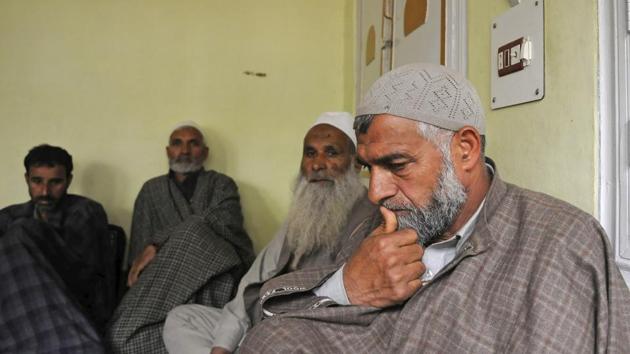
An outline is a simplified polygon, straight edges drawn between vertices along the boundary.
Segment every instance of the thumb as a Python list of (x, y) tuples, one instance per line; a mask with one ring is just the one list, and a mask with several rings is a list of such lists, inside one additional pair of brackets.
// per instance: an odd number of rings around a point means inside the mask
[(384, 220), (384, 226), (383, 224), (384, 233), (391, 233), (396, 231), (398, 227), (398, 223), (397, 221), (396, 214), (392, 211), (382, 206), (381, 205), (380, 210), (381, 214)]

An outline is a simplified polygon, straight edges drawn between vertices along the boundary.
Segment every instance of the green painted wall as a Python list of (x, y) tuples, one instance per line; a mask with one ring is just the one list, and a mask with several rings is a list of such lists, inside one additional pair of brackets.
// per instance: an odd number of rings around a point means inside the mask
[[(292, 182), (298, 171), (302, 137), (316, 116), (322, 111), (353, 109), (353, 52), (348, 43), (353, 37), (354, 2), (347, 0), (241, 0), (219, 1), (190, 0), (86, 1), (64, 0), (2, 0), (0, 5), (0, 158), (4, 167), (0, 183), (0, 206), (25, 201), (28, 197), (23, 178), (22, 159), (30, 147), (43, 142), (64, 146), (74, 155), (76, 170), (71, 192), (93, 197), (104, 205), (112, 221), (129, 229), (134, 198), (144, 180), (167, 171), (164, 149), (171, 126), (181, 119), (195, 119), (205, 128), (211, 151), (209, 167), (233, 176), (240, 188), (247, 227), (258, 250), (271, 238), (285, 215), (290, 199)], [(265, 78), (243, 75), (245, 70), (267, 73)]]
[(597, 183), (597, 55), (598, 49), (597, 2), (586, 0), (561, 0), (545, 1), (545, 94), (544, 100), (496, 110), (490, 110), (490, 27), (493, 18), (509, 9), (509, 1), (483, 0), (468, 0), (468, 48), (469, 54), (468, 69), (469, 77), (476, 86), (487, 113), (488, 154), (497, 162), (501, 176), (506, 180), (525, 187), (548, 193), (572, 203), (590, 213), (596, 213)]

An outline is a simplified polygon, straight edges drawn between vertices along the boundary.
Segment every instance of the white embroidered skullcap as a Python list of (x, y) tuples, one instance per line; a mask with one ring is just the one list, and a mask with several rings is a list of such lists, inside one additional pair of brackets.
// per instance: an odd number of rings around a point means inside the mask
[(186, 121), (181, 121), (175, 124), (171, 130), (171, 134), (177, 130), (186, 127), (191, 127), (195, 129), (196, 129), (205, 139), (203, 130), (195, 121), (189, 120), (184, 120)]
[(351, 114), (347, 112), (324, 112), (318, 117), (316, 121), (311, 128), (318, 125), (323, 124), (327, 124), (332, 126), (338, 129), (344, 133), (352, 142), (356, 148), (357, 144), (356, 137), (353, 127), (353, 118)]
[(402, 66), (385, 74), (376, 81), (368, 91), (357, 109), (357, 116), (369, 114), (388, 114), (427, 123), (441, 128), (455, 131), (465, 126), (471, 126), (477, 129), (480, 134), (485, 134), (485, 117), (477, 92), (468, 80), (457, 73), (437, 64), (416, 63)]

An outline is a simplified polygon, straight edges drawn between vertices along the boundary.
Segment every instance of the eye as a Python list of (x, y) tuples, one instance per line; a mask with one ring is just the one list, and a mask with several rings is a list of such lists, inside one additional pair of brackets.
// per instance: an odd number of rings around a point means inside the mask
[(176, 140), (172, 140), (170, 143), (171, 146), (180, 146), (182, 143), (182, 141), (178, 139), (174, 139)]
[(329, 146), (325, 148), (325, 152), (328, 157), (334, 157), (339, 155), (340, 153), (336, 148), (332, 146)]
[(62, 181), (61, 179), (53, 179), (49, 181), (49, 184), (53, 186), (59, 185), (63, 182)]
[(305, 157), (313, 158), (316, 154), (315, 150), (311, 149), (305, 149), (303, 154), (304, 154)]
[(387, 169), (393, 172), (399, 172), (403, 170), (404, 170), (407, 165), (407, 163), (392, 163), (387, 165)]

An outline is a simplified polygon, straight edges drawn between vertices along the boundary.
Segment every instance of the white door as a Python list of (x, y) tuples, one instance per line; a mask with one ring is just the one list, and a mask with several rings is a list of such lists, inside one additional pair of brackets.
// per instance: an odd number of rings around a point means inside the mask
[(630, 285), (630, 118), (630, 89), (630, 23), (628, 18), (629, 0), (599, 0), (600, 66), (599, 70), (600, 88), (599, 96), (600, 100), (600, 155), (599, 219), (609, 235), (615, 254), (615, 259), (626, 281)]

